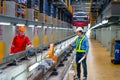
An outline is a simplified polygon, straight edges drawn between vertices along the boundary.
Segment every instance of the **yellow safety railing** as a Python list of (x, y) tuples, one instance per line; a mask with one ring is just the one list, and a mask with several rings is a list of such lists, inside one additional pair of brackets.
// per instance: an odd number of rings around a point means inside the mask
[(6, 0), (0, 0), (0, 14), (2, 14), (6, 15)]
[(73, 9), (72, 5), (69, 4), (69, 0), (65, 0), (66, 7), (67, 7), (69, 11), (73, 14), (74, 13), (74, 9)]
[(0, 42), (0, 63), (1, 63), (3, 58), (5, 55), (5, 42)]
[(93, 14), (91, 11), (92, 9), (92, 4), (93, 0), (90, 0), (90, 10), (89, 14), (90, 18), (90, 25), (92, 26), (98, 17), (99, 15), (99, 13), (97, 12)]
[(49, 15), (45, 14), (45, 21), (47, 24), (48, 20), (48, 16)]
[(4, 0), (4, 4), (3, 2), (4, 6), (3, 9), (5, 10), (3, 11), (5, 16), (6, 14), (6, 0)]
[(90, 18), (90, 25), (92, 26), (94, 23), (95, 19), (95, 15), (93, 15), (91, 11), (92, 9), (92, 1), (94, 0), (90, 0), (90, 10), (89, 14)]
[(66, 6), (69, 7), (69, 2), (70, 1), (66, 0)]
[(21, 17), (25, 19), (28, 19), (28, 10), (27, 6), (20, 4), (16, 3), (16, 17)]
[(74, 10), (72, 6), (70, 4), (69, 6), (69, 10), (73, 15), (74, 11)]
[(34, 19), (38, 19), (36, 20), (40, 21), (40, 14), (39, 10), (35, 10), (34, 13)]
[(0, 14), (1, 14), (3, 9), (2, 4), (2, 0), (0, 0)]

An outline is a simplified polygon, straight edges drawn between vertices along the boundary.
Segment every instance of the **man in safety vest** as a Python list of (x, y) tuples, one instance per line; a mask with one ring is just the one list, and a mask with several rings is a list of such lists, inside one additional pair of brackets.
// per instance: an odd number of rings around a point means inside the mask
[(81, 74), (81, 63), (79, 63), (79, 61), (84, 55), (85, 58), (85, 60), (84, 58), (82, 62), (83, 70), (83, 80), (87, 80), (87, 66), (86, 61), (88, 53), (89, 48), (89, 44), (88, 39), (84, 34), (83, 36), (83, 29), (80, 27), (79, 26), (76, 30), (76, 33), (78, 36), (76, 40), (76, 45), (75, 43), (76, 49), (76, 57), (77, 71), (77, 80), (80, 80)]

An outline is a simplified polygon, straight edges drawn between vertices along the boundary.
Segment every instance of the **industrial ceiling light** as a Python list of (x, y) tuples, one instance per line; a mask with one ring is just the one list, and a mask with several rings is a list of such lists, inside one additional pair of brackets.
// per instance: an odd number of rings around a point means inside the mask
[(27, 27), (36, 27), (34, 25), (30, 25)]
[(53, 27), (48, 27), (51, 28)]
[(88, 24), (88, 28), (89, 30), (91, 25), (89, 24)]
[(93, 29), (103, 24), (101, 23), (99, 23), (97, 24), (90, 29)]
[(38, 28), (42, 28), (42, 26), (37, 26)]
[(44, 26), (44, 28), (47, 28), (47, 26)]
[(0, 22), (0, 25), (11, 25), (11, 23), (4, 22)]
[(59, 29), (57, 26), (56, 29)]
[(37, 67), (38, 67), (39, 63), (36, 63), (34, 64), (27, 69), (30, 71), (31, 71)]
[(55, 29), (55, 27), (52, 28)]
[(108, 20), (103, 20), (102, 22), (97, 24), (90, 29), (93, 29), (100, 26), (108, 23)]
[(102, 24), (107, 24), (108, 22), (108, 20), (104, 20), (103, 19)]
[(35, 21), (38, 21), (38, 19), (35, 19)]
[(16, 24), (16, 26), (25, 26), (25, 24)]

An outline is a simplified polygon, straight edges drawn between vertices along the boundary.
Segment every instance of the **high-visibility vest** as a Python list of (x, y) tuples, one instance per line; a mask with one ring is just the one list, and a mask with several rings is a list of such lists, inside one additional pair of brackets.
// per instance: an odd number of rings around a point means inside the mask
[(80, 41), (79, 43), (78, 41), (78, 37), (76, 40), (76, 52), (80, 52), (83, 53), (87, 51), (85, 50), (83, 50), (81, 49), (82, 43), (85, 38), (85, 36), (84, 35)]

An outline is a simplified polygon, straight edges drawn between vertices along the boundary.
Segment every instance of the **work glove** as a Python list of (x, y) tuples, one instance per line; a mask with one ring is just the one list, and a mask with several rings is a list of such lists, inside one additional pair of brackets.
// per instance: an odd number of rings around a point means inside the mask
[(27, 48), (32, 48), (34, 46), (32, 45), (28, 45)]

